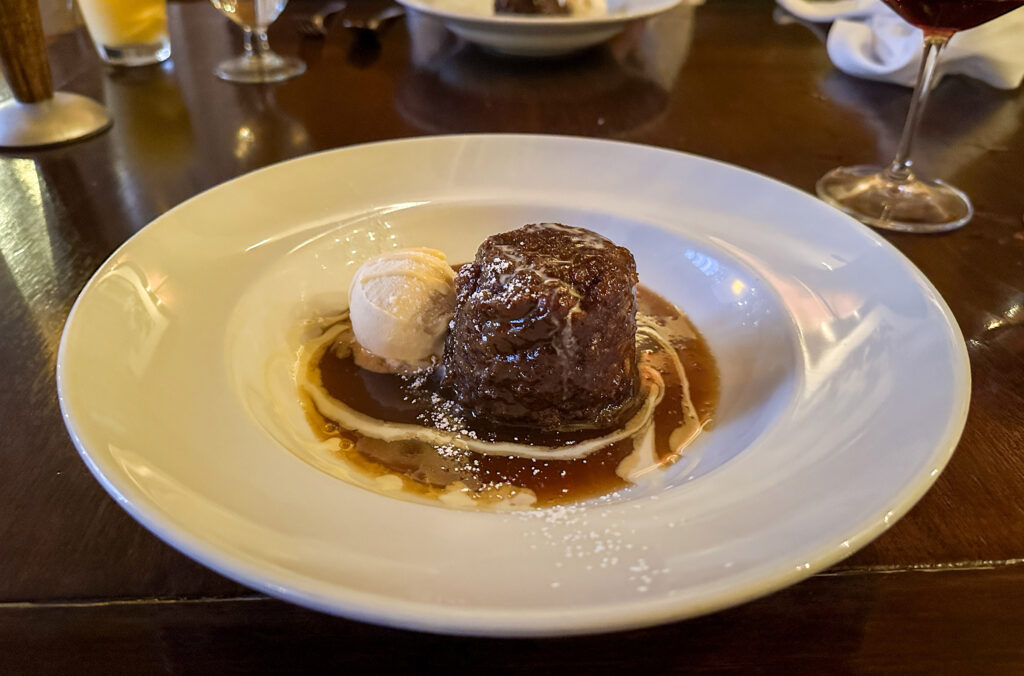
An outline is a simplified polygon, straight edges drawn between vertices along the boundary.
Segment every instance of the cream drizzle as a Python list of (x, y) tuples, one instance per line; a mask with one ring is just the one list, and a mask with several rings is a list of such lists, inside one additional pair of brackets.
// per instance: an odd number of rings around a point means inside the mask
[(633, 452), (621, 461), (616, 471), (619, 476), (634, 483), (650, 470), (672, 463), (682, 454), (683, 449), (699, 435), (702, 427), (691, 399), (685, 371), (676, 352), (651, 322), (640, 320), (637, 334), (649, 337), (669, 356), (680, 380), (684, 422), (670, 434), (671, 455), (667, 459), (658, 460), (654, 446), (653, 413), (665, 394), (665, 385), (660, 373), (642, 358), (639, 366), (644, 396), (644, 400), (639, 410), (624, 426), (604, 436), (555, 447), (476, 439), (461, 431), (442, 430), (426, 426), (383, 421), (359, 412), (328, 394), (314, 375), (320, 373), (316, 366), (325, 351), (333, 346), (343, 358), (351, 350), (352, 332), (347, 311), (326, 320), (334, 323), (301, 347), (296, 366), (296, 379), (301, 391), (308, 395), (321, 415), (346, 429), (386, 442), (414, 440), (437, 446), (447, 446), (489, 455), (510, 456), (551, 460), (566, 460), (582, 458), (614, 443), (631, 437), (635, 440)]

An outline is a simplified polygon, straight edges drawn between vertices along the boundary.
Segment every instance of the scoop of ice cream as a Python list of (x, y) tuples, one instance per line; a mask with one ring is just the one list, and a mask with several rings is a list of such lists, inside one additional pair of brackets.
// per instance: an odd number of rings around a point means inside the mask
[(350, 318), (357, 346), (370, 355), (355, 351), (362, 365), (378, 370), (399, 372), (416, 370), (428, 366), (441, 356), (455, 304), (455, 275), (442, 252), (426, 248), (411, 248), (392, 251), (367, 260), (357, 271), (349, 292)]

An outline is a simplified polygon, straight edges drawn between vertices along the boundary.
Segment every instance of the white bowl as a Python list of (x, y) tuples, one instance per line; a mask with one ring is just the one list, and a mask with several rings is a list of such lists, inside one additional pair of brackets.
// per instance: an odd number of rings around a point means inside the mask
[[(561, 137), (500, 135), (431, 137), (346, 148), (275, 165), (218, 186), (162, 215), (117, 250), (84, 289), (68, 319), (57, 359), (58, 392), (65, 420), (84, 461), (117, 502), (163, 540), (225, 575), (280, 598), (347, 617), (433, 631), (494, 635), (570, 634), (640, 626), (710, 612), (791, 584), (847, 556), (894, 523), (931, 485), (951, 455), (965, 421), (970, 385), (966, 346), (946, 305), (919, 271), (875, 233), (806, 194), (748, 171), (690, 155), (637, 145)], [(641, 280), (686, 310), (707, 338), (722, 371), (717, 424), (656, 484), (575, 506), (507, 514), (458, 511), (386, 497), (331, 476), (299, 456), (291, 435), (310, 434), (296, 398), (274, 398), (275, 383), (288, 383), (290, 359), (276, 359), (299, 319), (344, 306), (351, 273), (367, 255), (396, 246), (429, 246), (445, 250), (453, 261), (468, 260), (484, 236), (531, 222), (554, 220), (592, 228), (634, 251)]]
[(609, 0), (608, 13), (596, 16), (565, 17), (494, 14), (491, 10), (493, 3), (483, 0), (398, 0), (409, 9), (437, 18), (455, 34), (470, 42), (499, 53), (516, 56), (539, 57), (558, 56), (599, 44), (620, 33), (629, 22), (663, 13), (687, 0)]

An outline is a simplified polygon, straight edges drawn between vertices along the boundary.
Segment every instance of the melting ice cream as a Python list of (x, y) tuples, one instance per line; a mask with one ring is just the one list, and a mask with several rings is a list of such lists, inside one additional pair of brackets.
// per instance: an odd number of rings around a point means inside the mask
[(350, 318), (356, 342), (354, 354), (360, 366), (377, 372), (410, 373), (430, 367), (440, 358), (455, 305), (455, 274), (442, 252), (427, 248), (410, 248), (388, 252), (366, 261), (357, 271), (350, 289)]

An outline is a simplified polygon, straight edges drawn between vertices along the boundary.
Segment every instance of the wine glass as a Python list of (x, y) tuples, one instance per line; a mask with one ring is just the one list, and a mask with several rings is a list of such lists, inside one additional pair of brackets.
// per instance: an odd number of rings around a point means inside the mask
[(833, 169), (817, 182), (816, 191), (823, 200), (865, 223), (878, 228), (913, 233), (930, 233), (951, 230), (965, 225), (973, 215), (973, 206), (965, 193), (943, 181), (921, 178), (915, 174), (911, 157), (912, 144), (932, 83), (940, 52), (955, 32), (977, 26), (1024, 5), (1024, 0), (883, 0), (899, 15), (924, 31), (924, 49), (915, 89), (895, 158), (886, 168), (864, 165)]
[(213, 71), (217, 76), (227, 81), (243, 83), (257, 83), (278, 82), (302, 74), (306, 70), (305, 62), (293, 57), (283, 57), (270, 50), (266, 30), (284, 9), (288, 0), (210, 0), (214, 6), (244, 30), (244, 54), (221, 62)]

